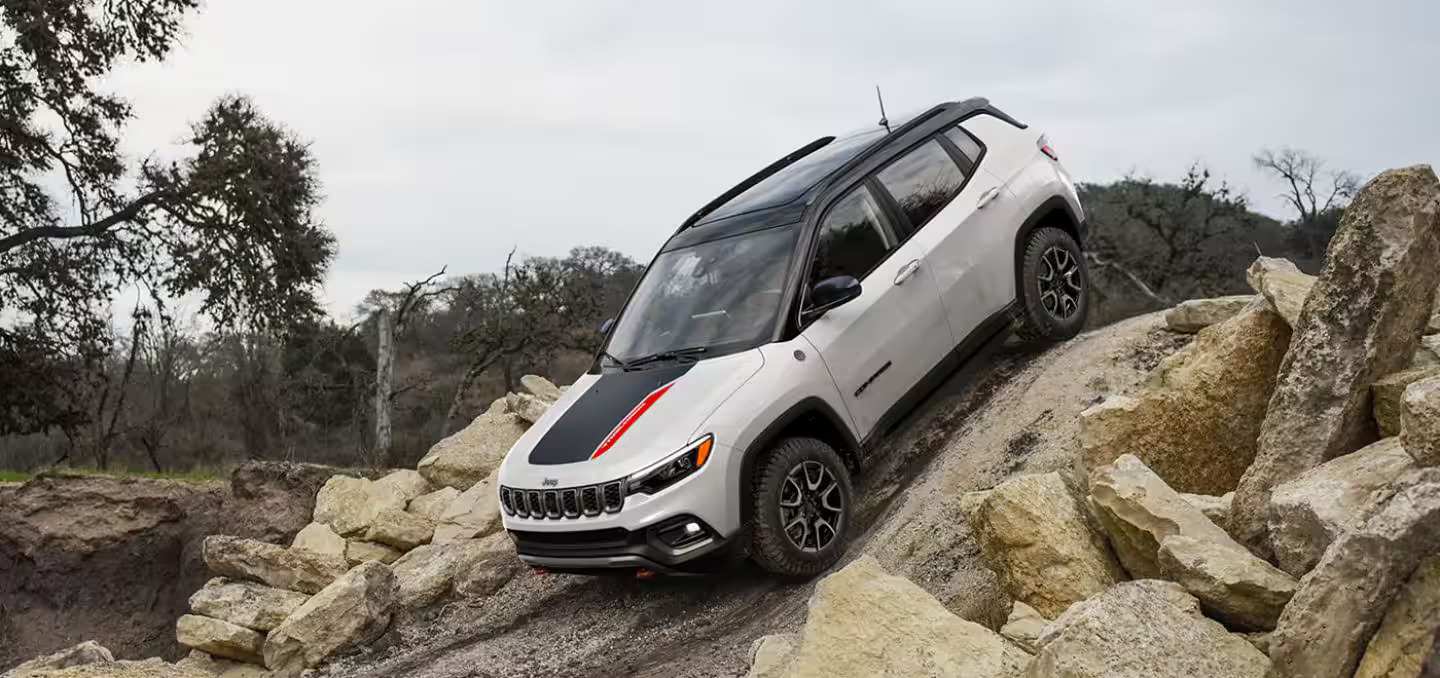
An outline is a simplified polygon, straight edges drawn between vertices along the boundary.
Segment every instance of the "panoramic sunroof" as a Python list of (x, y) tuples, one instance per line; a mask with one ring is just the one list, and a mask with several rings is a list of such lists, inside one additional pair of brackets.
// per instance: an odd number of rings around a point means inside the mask
[(876, 129), (837, 139), (761, 181), (705, 216), (701, 223), (713, 221), (736, 215), (786, 204), (794, 200), (842, 165), (862, 152), (885, 133), (883, 129)]

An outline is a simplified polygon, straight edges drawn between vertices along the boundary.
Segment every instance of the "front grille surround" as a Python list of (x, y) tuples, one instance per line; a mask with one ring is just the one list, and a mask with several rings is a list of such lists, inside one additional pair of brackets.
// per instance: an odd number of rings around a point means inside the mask
[(507, 516), (542, 520), (571, 520), (621, 512), (625, 502), (624, 479), (598, 484), (565, 488), (538, 490), (513, 488), (504, 486), (500, 487), (500, 506)]

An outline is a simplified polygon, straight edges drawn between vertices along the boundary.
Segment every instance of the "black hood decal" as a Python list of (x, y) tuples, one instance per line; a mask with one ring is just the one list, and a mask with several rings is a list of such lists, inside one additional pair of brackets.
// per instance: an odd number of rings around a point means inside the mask
[(618, 425), (651, 393), (682, 376), (694, 366), (694, 361), (662, 367), (657, 367), (627, 372), (617, 371), (603, 374), (555, 421), (530, 451), (527, 462), (534, 465), (552, 465), (574, 463), (588, 460)]

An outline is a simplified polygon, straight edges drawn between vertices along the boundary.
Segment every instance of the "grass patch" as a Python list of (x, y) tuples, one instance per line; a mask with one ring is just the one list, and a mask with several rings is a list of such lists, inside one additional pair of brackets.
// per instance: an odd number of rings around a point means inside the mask
[[(120, 470), (113, 469), (107, 470), (79, 467), (53, 469), (58, 472), (73, 474), (115, 477), (120, 478), (131, 477), (157, 479), (191, 483), (204, 483), (227, 480), (229, 473), (223, 470), (215, 469), (199, 469), (188, 471), (163, 472)], [(25, 482), (31, 478), (34, 473), (4, 470), (0, 470), (0, 482)]]
[(0, 482), (24, 482), (30, 479), (31, 474), (26, 472), (11, 471), (5, 470), (0, 470)]

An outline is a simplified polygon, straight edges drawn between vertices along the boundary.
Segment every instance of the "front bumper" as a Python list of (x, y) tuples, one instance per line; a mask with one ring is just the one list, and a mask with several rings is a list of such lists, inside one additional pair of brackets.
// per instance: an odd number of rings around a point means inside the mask
[[(589, 574), (642, 569), (658, 573), (677, 574), (710, 572), (725, 565), (734, 554), (737, 539), (723, 537), (700, 519), (689, 515), (680, 515), (648, 527), (632, 531), (621, 528), (567, 531), (546, 531), (508, 530), (522, 563), (552, 571)], [(689, 524), (699, 525), (702, 534), (676, 548), (660, 537)]]

